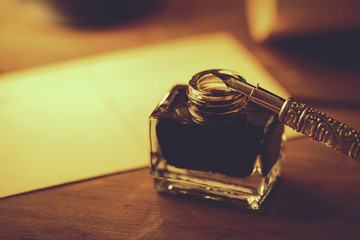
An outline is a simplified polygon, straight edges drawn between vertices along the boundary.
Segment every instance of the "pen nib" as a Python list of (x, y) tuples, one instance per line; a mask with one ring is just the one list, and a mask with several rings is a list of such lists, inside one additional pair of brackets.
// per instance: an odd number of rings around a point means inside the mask
[(235, 76), (233, 72), (227, 72), (227, 70), (222, 70), (215, 69), (217, 70), (210, 70), (210, 73), (222, 80), (229, 89), (233, 91), (238, 91), (236, 88), (236, 82), (238, 81), (246, 83), (246, 80), (241, 76), (236, 74)]

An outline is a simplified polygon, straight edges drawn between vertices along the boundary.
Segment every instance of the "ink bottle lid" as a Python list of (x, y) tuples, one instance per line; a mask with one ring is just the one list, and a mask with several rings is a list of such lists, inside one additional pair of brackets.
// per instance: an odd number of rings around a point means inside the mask
[[(240, 115), (246, 111), (247, 103), (247, 97), (240, 93), (228, 89), (224, 82), (208, 70), (200, 72), (193, 76), (189, 83), (187, 91), (187, 95), (189, 99), (189, 104), (188, 109), (195, 123), (203, 125), (222, 125), (234, 122)], [(229, 75), (236, 75), (239, 77), (235, 72), (227, 71)], [(216, 71), (215, 69), (210, 71)]]

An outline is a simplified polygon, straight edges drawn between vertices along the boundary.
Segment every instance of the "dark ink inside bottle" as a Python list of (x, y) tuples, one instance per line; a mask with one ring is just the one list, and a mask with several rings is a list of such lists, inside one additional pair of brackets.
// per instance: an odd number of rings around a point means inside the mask
[(177, 194), (188, 194), (195, 195), (216, 200), (242, 204), (251, 209), (258, 209), (279, 175), (284, 143), (283, 127), (278, 121), (276, 116), (261, 107), (250, 104), (247, 97), (229, 90), (222, 81), (207, 71), (204, 71), (194, 76), (188, 85), (178, 85), (173, 88), (168, 95), (153, 112), (150, 119), (151, 159), (151, 172), (155, 181), (156, 190)]

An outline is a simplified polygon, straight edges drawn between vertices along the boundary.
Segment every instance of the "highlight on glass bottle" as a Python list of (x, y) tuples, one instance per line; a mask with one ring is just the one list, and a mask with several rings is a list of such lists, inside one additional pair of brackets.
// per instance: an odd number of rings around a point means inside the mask
[[(150, 167), (156, 189), (161, 192), (176, 194), (192, 195), (208, 199), (244, 206), (250, 209), (258, 210), (279, 176), (284, 152), (285, 137), (282, 124), (278, 122), (277, 117), (266, 109), (250, 103), (248, 98), (239, 93), (229, 90), (221, 80), (210, 72), (219, 70), (207, 70), (194, 75), (188, 85), (176, 85), (166, 95), (150, 116), (150, 132), (151, 154)], [(227, 72), (241, 78), (237, 73), (231, 71)]]

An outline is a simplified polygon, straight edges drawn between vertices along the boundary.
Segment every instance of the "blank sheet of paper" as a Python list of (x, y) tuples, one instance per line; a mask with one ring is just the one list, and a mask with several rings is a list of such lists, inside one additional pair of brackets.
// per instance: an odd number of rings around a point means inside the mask
[(239, 72), (251, 83), (255, 85), (259, 82), (261, 87), (266, 88), (284, 97), (289, 95), (266, 71), (256, 59), (235, 39), (227, 33), (217, 33), (208, 35), (198, 36), (166, 43), (96, 56), (9, 74), (0, 75), (0, 197), (6, 196), (65, 183), (136, 168), (148, 165), (149, 160), (148, 125), (148, 116), (168, 90), (176, 83), (187, 83), (193, 74), (206, 69), (217, 68), (231, 69)]

